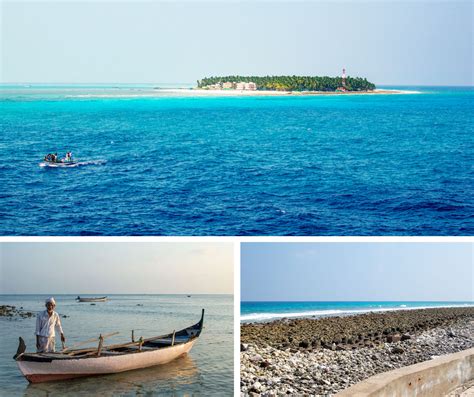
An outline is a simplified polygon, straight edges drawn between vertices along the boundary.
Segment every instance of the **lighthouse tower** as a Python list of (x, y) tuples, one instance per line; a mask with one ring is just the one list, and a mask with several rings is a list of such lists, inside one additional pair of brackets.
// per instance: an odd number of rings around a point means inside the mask
[(342, 85), (343, 91), (346, 91), (346, 72), (345, 68), (343, 68), (342, 73)]

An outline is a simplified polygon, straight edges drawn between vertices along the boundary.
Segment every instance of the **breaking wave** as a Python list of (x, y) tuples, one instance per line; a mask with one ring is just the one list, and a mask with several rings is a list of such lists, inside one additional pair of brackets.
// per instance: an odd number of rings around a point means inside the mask
[(439, 308), (462, 307), (470, 306), (467, 304), (452, 305), (426, 306), (418, 306), (408, 307), (405, 305), (401, 305), (397, 307), (388, 307), (352, 309), (338, 309), (320, 310), (296, 312), (286, 312), (274, 313), (270, 312), (264, 313), (252, 313), (241, 315), (240, 318), (241, 322), (253, 322), (270, 321), (285, 318), (317, 317), (345, 315), (360, 314), (372, 312), (384, 312), (404, 310), (410, 310)]

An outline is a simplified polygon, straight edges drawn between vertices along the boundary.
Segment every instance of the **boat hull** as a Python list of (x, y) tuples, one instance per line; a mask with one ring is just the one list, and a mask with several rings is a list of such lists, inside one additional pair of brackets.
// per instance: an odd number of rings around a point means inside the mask
[(84, 303), (95, 302), (106, 302), (107, 300), (107, 298), (105, 297), (101, 298), (81, 298), (77, 299), (79, 303), (80, 302)]
[(72, 167), (77, 165), (77, 163), (75, 162), (50, 162), (44, 161), (38, 164), (40, 165), (38, 166), (43, 167), (62, 168), (68, 167)]
[(55, 381), (67, 380), (69, 379), (80, 378), (90, 376), (94, 376), (92, 375), (82, 375), (60, 374), (51, 374), (53, 375), (45, 374), (33, 374), (31, 375), (25, 375), (25, 378), (31, 383), (39, 383)]
[(117, 373), (150, 367), (167, 363), (189, 352), (197, 339), (194, 339), (189, 342), (167, 347), (162, 349), (138, 352), (130, 354), (89, 358), (68, 359), (54, 360), (50, 362), (17, 361), (20, 370), (27, 380), (32, 383), (36, 383), (70, 379), (82, 377), (102, 375)]

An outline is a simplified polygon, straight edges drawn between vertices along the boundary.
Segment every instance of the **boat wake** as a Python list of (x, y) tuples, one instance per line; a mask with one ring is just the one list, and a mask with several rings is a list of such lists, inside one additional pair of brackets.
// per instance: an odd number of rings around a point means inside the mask
[(74, 164), (62, 163), (53, 163), (43, 162), (39, 163), (39, 166), (43, 168), (73, 168), (85, 166), (96, 165), (101, 165), (106, 164), (107, 160), (91, 160), (87, 161), (79, 161), (72, 163)]

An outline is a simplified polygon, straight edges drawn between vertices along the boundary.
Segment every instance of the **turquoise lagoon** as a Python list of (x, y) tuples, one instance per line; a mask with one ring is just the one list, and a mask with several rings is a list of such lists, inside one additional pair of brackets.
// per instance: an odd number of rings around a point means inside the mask
[[(2, 85), (0, 91), (1, 114), (0, 171), (0, 235), (450, 235), (472, 235), (474, 231), (474, 107), (472, 87), (400, 87), (420, 93), (400, 95), (356, 95), (289, 97), (190, 97), (178, 91), (166, 91), (167, 85), (92, 85), (72, 86)], [(81, 166), (70, 169), (43, 169), (37, 165), (48, 151), (62, 154), (71, 149)]]

